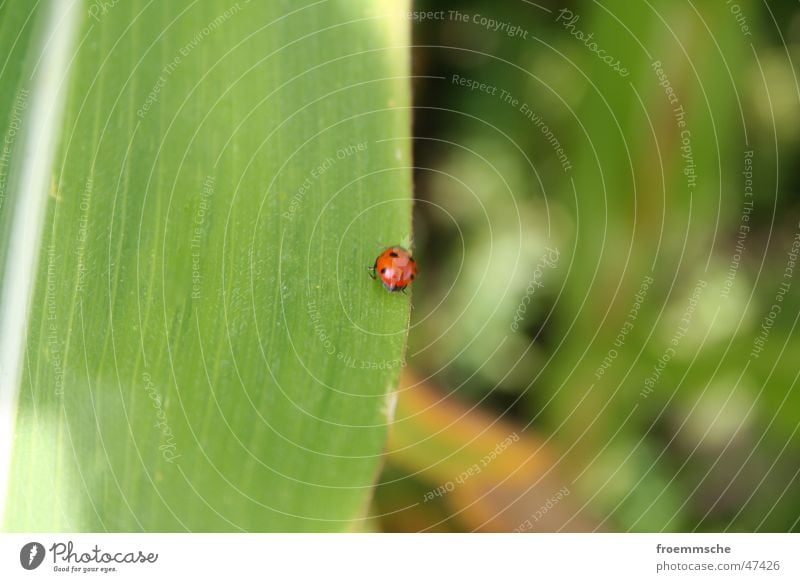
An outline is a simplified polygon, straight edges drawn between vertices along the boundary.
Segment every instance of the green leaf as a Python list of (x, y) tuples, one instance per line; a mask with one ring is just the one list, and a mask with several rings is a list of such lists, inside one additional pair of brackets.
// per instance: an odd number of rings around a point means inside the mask
[[(15, 421), (9, 472), (4, 527), (13, 530), (207, 531), (234, 530), (346, 530), (363, 516), (379, 466), (407, 332), (410, 300), (402, 294), (389, 294), (365, 271), (382, 248), (411, 236), (411, 205), (408, 25), (396, 2), (352, 1), (296, 2), (153, 2), (85, 3), (75, 16), (76, 28), (64, 78), (67, 87), (63, 114), (51, 129), (57, 147), (49, 192), (16, 193), (18, 205), (37, 195), (47, 200), (32, 289), (19, 385), (1, 387), (18, 395), (11, 415)], [(0, 31), (31, 16), (45, 22), (49, 5), (37, 10), (19, 1), (0, 10)], [(50, 57), (44, 34), (8, 56), (15, 69)], [(0, 122), (7, 122), (19, 73), (2, 71)], [(2, 238), (14, 249), (14, 230), (8, 220)], [(16, 286), (5, 274), (2, 287)]]

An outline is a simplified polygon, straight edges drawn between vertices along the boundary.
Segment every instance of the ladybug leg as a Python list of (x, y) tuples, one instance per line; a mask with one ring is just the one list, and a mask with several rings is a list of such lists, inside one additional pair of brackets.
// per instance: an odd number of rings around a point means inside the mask
[(367, 270), (370, 277), (374, 280), (376, 279), (376, 273), (377, 263), (371, 267), (367, 267)]

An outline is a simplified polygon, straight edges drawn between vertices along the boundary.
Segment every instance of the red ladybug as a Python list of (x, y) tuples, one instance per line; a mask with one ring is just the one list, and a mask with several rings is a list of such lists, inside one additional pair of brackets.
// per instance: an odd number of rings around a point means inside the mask
[(404, 291), (407, 286), (414, 280), (417, 272), (417, 266), (415, 261), (409, 251), (399, 246), (393, 246), (385, 249), (376, 259), (373, 267), (369, 269), (371, 272), (371, 276), (374, 280), (379, 275), (383, 285), (389, 292), (400, 291)]

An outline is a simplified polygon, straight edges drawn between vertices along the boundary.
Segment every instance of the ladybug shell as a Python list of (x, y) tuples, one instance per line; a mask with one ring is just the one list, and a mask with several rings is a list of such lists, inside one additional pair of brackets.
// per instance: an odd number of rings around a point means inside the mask
[(379, 276), (385, 288), (389, 291), (401, 291), (407, 287), (415, 277), (417, 272), (417, 266), (415, 261), (409, 252), (404, 248), (397, 246), (393, 246), (387, 248), (377, 257), (373, 268), (377, 276)]

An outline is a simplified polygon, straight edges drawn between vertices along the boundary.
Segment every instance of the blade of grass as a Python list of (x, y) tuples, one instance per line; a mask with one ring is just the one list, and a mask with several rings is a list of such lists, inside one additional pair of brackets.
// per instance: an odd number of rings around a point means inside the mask
[(303, 5), (247, 2), (158, 3), (141, 0), (84, 13), (71, 70), (71, 87), (47, 211), (30, 318), (4, 527), (15, 530), (342, 530), (363, 513), (385, 441), (388, 395), (396, 384), (408, 319), (408, 298), (384, 292), (364, 273), (380, 246), (410, 238), (411, 191), (407, 137), (409, 130), (407, 23), (384, 2), (318, 2)]

